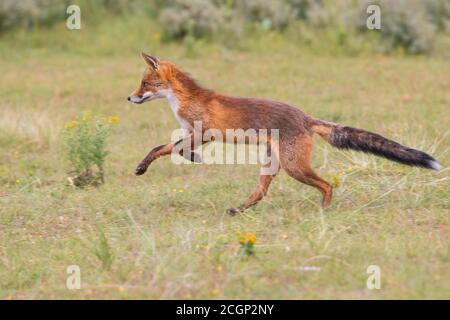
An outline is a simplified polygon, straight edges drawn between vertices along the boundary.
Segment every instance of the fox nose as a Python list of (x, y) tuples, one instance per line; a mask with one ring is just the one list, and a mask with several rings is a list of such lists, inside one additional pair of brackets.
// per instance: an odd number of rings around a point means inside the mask
[(127, 98), (128, 101), (131, 101), (131, 97), (129, 95)]

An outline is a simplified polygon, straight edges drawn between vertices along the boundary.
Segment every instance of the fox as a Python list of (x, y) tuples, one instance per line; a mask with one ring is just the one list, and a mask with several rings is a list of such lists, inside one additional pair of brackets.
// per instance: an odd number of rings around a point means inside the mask
[[(229, 96), (204, 87), (188, 74), (169, 61), (141, 52), (141, 56), (146, 65), (142, 79), (138, 87), (126, 98), (130, 103), (139, 104), (156, 99), (163, 98), (167, 99), (176, 119), (186, 134), (178, 140), (152, 148), (134, 170), (136, 175), (143, 175), (154, 160), (176, 152), (193, 162), (201, 162), (195, 151), (185, 152), (176, 148), (180, 144), (195, 146), (196, 136), (194, 130), (194, 122), (198, 121), (202, 122), (202, 130), (214, 129), (224, 133), (228, 129), (267, 129), (277, 129), (279, 133), (275, 155), (276, 170), (268, 174), (262, 170), (272, 162), (262, 165), (258, 186), (243, 204), (226, 210), (227, 214), (234, 215), (256, 205), (267, 193), (271, 183), (281, 169), (297, 181), (315, 188), (322, 193), (322, 208), (326, 209), (331, 203), (333, 190), (332, 185), (319, 176), (313, 169), (311, 163), (313, 147), (313, 135), (318, 135), (335, 148), (346, 150), (350, 149), (376, 155), (406, 165), (439, 171), (443, 168), (432, 156), (424, 152), (411, 148), (372, 132), (315, 118), (307, 114), (300, 109), (286, 103), (263, 99)], [(269, 136), (267, 140), (269, 147), (276, 142)], [(211, 141), (200, 138), (200, 145)]]

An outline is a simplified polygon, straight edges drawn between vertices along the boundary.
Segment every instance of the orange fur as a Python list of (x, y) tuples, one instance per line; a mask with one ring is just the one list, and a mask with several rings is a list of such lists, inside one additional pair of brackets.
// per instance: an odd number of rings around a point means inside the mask
[[(321, 192), (323, 197), (322, 204), (325, 209), (330, 204), (332, 197), (332, 188), (330, 184), (318, 176), (311, 167), (311, 157), (313, 146), (312, 134), (316, 133), (337, 148), (349, 148), (372, 153), (403, 163), (437, 169), (439, 165), (432, 157), (422, 152), (408, 148), (378, 135), (362, 130), (342, 126), (310, 117), (299, 109), (281, 102), (251, 98), (242, 98), (227, 96), (202, 87), (187, 74), (183, 72), (168, 61), (142, 54), (144, 60), (148, 66), (144, 74), (140, 86), (130, 95), (129, 100), (139, 104), (146, 100), (145, 93), (150, 96), (171, 90), (177, 102), (176, 116), (190, 126), (189, 135), (176, 143), (172, 143), (152, 149), (136, 169), (136, 174), (140, 175), (145, 172), (152, 161), (161, 156), (169, 154), (175, 150), (175, 145), (181, 142), (193, 144), (193, 134), (192, 129), (195, 121), (201, 121), (203, 131), (210, 129), (219, 129), (225, 138), (225, 129), (268, 129), (279, 129), (278, 156), (280, 168), (284, 169), (291, 177), (305, 184), (315, 187)], [(261, 174), (260, 182), (255, 191), (239, 209), (231, 208), (228, 212), (232, 214), (256, 204), (266, 195), (270, 183), (277, 174), (265, 175)]]

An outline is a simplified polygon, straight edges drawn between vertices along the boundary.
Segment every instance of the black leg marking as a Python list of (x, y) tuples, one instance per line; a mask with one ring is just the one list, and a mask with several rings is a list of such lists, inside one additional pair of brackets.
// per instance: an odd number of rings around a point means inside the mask
[(159, 151), (164, 147), (167, 145), (159, 145), (151, 150), (147, 155), (139, 164), (136, 168), (135, 171), (135, 175), (139, 175), (137, 176), (144, 174), (147, 170), (152, 161), (156, 159), (154, 156), (155, 153)]

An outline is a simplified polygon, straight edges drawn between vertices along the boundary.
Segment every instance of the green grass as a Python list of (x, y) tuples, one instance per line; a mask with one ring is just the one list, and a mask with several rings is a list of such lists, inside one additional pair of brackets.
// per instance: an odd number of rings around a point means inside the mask
[[(80, 32), (67, 32), (62, 24), (52, 29), (5, 35), (0, 44), (2, 80), (0, 98), (0, 298), (55, 298), (229, 298), (233, 299), (260, 298), (361, 298), (365, 299), (408, 298), (450, 298), (450, 218), (449, 213), (450, 177), (448, 169), (436, 172), (407, 167), (363, 154), (337, 151), (316, 138), (314, 166), (326, 180), (340, 179), (331, 207), (324, 212), (319, 208), (320, 196), (316, 190), (296, 182), (283, 173), (274, 181), (267, 197), (255, 208), (233, 218), (225, 214), (225, 208), (241, 204), (257, 184), (259, 167), (248, 165), (173, 165), (168, 157), (157, 160), (141, 178), (133, 175), (134, 168), (150, 148), (168, 141), (177, 124), (166, 102), (161, 100), (138, 106), (126, 103), (126, 97), (138, 85), (144, 66), (139, 57), (140, 49), (170, 59), (208, 86), (229, 94), (276, 99), (299, 106), (313, 116), (377, 132), (432, 154), (446, 167), (450, 164), (449, 144), (450, 64), (442, 57), (412, 57), (365, 54), (353, 56), (322, 54), (300, 47), (287, 37), (271, 34), (247, 42), (244, 49), (232, 51), (212, 43), (196, 43), (194, 56), (181, 44), (163, 44), (157, 41), (158, 26), (152, 22), (135, 19), (120, 20), (112, 18), (96, 26), (84, 25)], [(111, 132), (106, 169), (106, 184), (101, 187), (81, 190), (70, 187), (67, 182), (69, 165), (64, 159), (61, 131), (65, 123), (87, 110), (106, 115), (119, 115), (120, 123)], [(255, 255), (239, 259), (238, 230), (256, 233)], [(81, 269), (81, 290), (67, 290), (66, 267), (77, 264)], [(381, 269), (381, 290), (367, 290), (368, 265), (378, 265)]]

